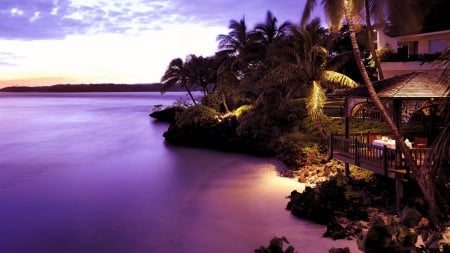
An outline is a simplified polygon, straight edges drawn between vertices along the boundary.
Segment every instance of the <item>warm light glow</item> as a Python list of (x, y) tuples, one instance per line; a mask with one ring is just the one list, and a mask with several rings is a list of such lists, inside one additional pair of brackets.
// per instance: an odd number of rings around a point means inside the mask
[(252, 106), (250, 105), (242, 105), (233, 112), (236, 117), (239, 118), (243, 115), (242, 114), (252, 109)]
[(14, 65), (4, 66), (0, 80), (0, 86), (14, 85), (51, 84), (55, 82), (72, 83), (84, 82), (91, 83), (97, 82), (132, 83), (158, 82), (163, 74), (166, 67), (172, 59), (179, 57), (183, 58), (189, 54), (205, 55), (206, 56), (213, 55), (217, 48), (217, 43), (214, 36), (208, 39), (203, 38), (200, 34), (218, 34), (224, 30), (218, 27), (201, 27), (188, 24), (184, 25), (173, 25), (170, 30), (150, 31), (136, 36), (115, 34), (69, 36), (63, 41), (53, 40), (31, 41), (0, 41), (0, 48), (7, 48), (15, 54)]

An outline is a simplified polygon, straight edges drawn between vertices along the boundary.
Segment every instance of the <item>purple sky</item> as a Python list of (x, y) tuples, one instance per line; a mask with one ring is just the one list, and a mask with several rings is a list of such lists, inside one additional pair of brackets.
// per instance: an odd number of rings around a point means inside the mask
[(71, 83), (82, 82), (158, 82), (171, 59), (178, 57), (183, 58), (190, 53), (206, 56), (212, 55), (217, 49), (216, 35), (228, 33), (228, 24), (231, 19), (240, 20), (244, 15), (249, 28), (264, 20), (267, 10), (271, 10), (281, 23), (288, 20), (295, 23), (299, 22), (305, 0), (254, 0), (250, 1), (236, 0), (227, 1), (211, 0), (160, 0), (156, 1), (148, 0), (1, 0), (0, 6), (0, 86), (19, 85), (42, 85), (57, 82)]

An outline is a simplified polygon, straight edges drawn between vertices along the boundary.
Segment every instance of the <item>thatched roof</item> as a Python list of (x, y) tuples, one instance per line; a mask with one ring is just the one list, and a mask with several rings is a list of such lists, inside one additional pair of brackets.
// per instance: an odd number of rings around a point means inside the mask
[[(448, 82), (443, 82), (439, 76), (423, 72), (413, 72), (407, 74), (399, 75), (373, 83), (375, 90), (380, 98), (436, 98), (449, 97), (450, 93), (450, 86)], [(355, 88), (333, 92), (328, 96), (339, 97), (369, 97), (369, 93), (364, 85)]]

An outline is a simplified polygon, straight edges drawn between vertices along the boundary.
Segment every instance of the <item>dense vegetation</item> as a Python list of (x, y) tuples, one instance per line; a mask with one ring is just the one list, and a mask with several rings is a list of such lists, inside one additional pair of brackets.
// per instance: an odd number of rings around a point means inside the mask
[[(275, 16), (269, 11), (264, 22), (249, 30), (244, 18), (230, 21), (230, 33), (218, 36), (219, 50), (214, 56), (208, 57), (189, 55), (184, 62), (181, 58), (173, 59), (162, 79), (164, 92), (175, 86), (185, 89), (191, 97), (193, 106), (178, 112), (171, 111), (170, 127), (164, 135), (168, 142), (256, 154), (276, 156), (292, 170), (328, 162), (323, 157), (327, 132), (342, 132), (344, 121), (323, 115), (327, 101), (327, 93), (337, 88), (353, 87), (362, 82), (368, 90), (372, 101), (381, 114), (385, 123), (379, 124), (352, 121), (350, 128), (356, 133), (370, 131), (391, 133), (399, 145), (409, 166), (416, 183), (414, 196), (426, 203), (419, 212), (417, 202), (404, 202), (402, 221), (388, 223), (372, 217), (369, 232), (361, 248), (368, 252), (405, 252), (413, 249), (416, 234), (406, 234), (402, 232), (418, 225), (421, 215), (429, 215), (431, 228), (442, 229), (447, 219), (448, 198), (450, 191), (448, 184), (448, 171), (441, 169), (448, 165), (448, 127), (444, 129), (430, 154), (434, 159), (428, 168), (417, 166), (403, 142), (399, 132), (375, 91), (372, 81), (383, 77), (378, 58), (383, 52), (374, 52), (371, 21), (384, 23), (387, 32), (401, 34), (408, 33), (412, 27), (403, 27), (402, 23), (411, 15), (415, 17), (427, 17), (426, 27), (413, 27), (414, 31), (428, 31), (430, 17), (425, 13), (414, 14), (414, 10), (436, 12), (436, 6), (448, 6), (442, 1), (418, 1), (412, 5), (404, 5), (412, 10), (406, 15), (389, 16), (388, 20), (382, 20), (383, 14), (397, 12), (400, 1), (393, 3), (367, 0), (363, 1), (321, 1), (332, 25), (330, 29), (321, 28), (319, 19), (309, 20), (309, 16), (317, 1), (307, 0), (300, 26), (285, 22), (279, 25)], [(293, 214), (328, 224), (330, 234), (348, 236), (335, 217), (369, 220), (368, 208), (373, 205), (387, 209), (392, 208), (393, 181), (380, 179), (369, 182), (370, 176), (363, 172), (364, 177), (359, 180), (338, 175), (314, 190), (310, 189), (303, 193), (292, 193), (289, 208)], [(254, 252), (284, 252), (282, 246), (285, 238), (274, 238), (268, 248), (262, 247)], [(190, 92), (195, 89), (203, 90), (203, 98), (197, 102)], [(362, 13), (366, 20), (365, 24), (355, 22)], [(439, 58), (448, 65), (448, 52)], [(328, 174), (327, 170), (338, 165), (327, 165), (321, 174)], [(290, 247), (285, 252), (293, 252), (294, 248)], [(387, 243), (389, 238), (395, 238), (392, 243)], [(427, 244), (422, 250), (431, 250)]]

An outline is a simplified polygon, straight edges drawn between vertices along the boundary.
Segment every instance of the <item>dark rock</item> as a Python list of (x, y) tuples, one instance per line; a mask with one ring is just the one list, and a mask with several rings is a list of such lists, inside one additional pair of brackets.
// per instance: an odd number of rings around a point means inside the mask
[(289, 243), (285, 237), (274, 237), (270, 242), (269, 246), (267, 247), (260, 247), (259, 249), (255, 249), (254, 252), (257, 253), (296, 253), (295, 248), (289, 245), (286, 249), (287, 250), (283, 250), (283, 247), (285, 243), (289, 244)]
[(334, 220), (328, 224), (326, 232), (322, 235), (325, 237), (329, 237), (333, 239), (334, 240), (340, 239), (344, 239), (348, 237), (349, 236), (347, 233), (347, 232), (343, 226), (336, 221), (338, 220)]
[(372, 226), (371, 227), (367, 232), (367, 236), (364, 243), (364, 252), (367, 253), (373, 253), (388, 252), (388, 248), (391, 243), (392, 238), (391, 234), (387, 231), (385, 226), (381, 224), (376, 224)]
[(162, 110), (158, 110), (153, 112), (149, 114), (149, 116), (163, 122), (167, 122), (170, 123), (174, 122), (175, 118), (177, 114), (182, 112), (186, 110), (186, 108), (181, 106), (174, 106), (172, 107), (168, 107)]
[(348, 247), (342, 248), (336, 248), (332, 247), (334, 248), (329, 249), (329, 253), (351, 253), (350, 249)]
[(402, 214), (401, 224), (410, 228), (414, 227), (418, 225), (422, 217), (422, 214), (413, 207), (409, 206), (407, 206), (403, 209)]

